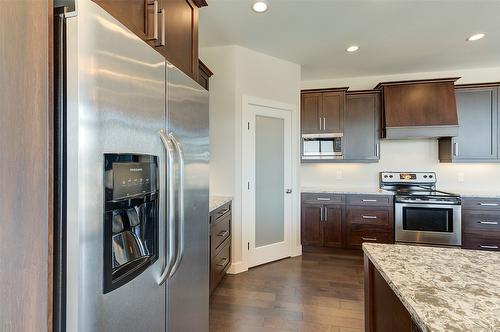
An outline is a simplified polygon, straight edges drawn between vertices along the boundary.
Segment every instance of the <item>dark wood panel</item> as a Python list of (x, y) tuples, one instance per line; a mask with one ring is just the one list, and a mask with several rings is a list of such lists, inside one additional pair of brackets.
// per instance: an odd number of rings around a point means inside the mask
[(322, 93), (309, 93), (307, 94), (302, 94), (301, 99), (301, 128), (302, 134), (306, 134), (317, 133), (321, 132), (321, 120), (323, 104)]
[(322, 246), (323, 244), (322, 222), (321, 218), (323, 206), (322, 204), (302, 204), (301, 231), (301, 241), (302, 245), (311, 246)]
[(381, 107), (380, 92), (377, 91), (368, 93), (347, 93), (346, 100), (346, 104), (344, 116), (344, 136), (343, 140), (344, 148), (344, 160), (379, 160), (379, 143), (380, 131), (379, 133)]
[(231, 232), (231, 216), (232, 215), (228, 214), (224, 217), (218, 219), (215, 223), (211, 225), (211, 231), (210, 229), (211, 237), (211, 250), (213, 256), (220, 250), (219, 246), (230, 236)]
[(463, 233), (472, 233), (489, 236), (496, 233), (500, 238), (500, 211), (467, 210), (465, 208), (462, 212), (462, 229)]
[(210, 266), (211, 270), (211, 276), (210, 281), (211, 279), (210, 288), (211, 293), (220, 283), (224, 277), (230, 265), (231, 261), (231, 238), (228, 238), (223, 244), (221, 249), (217, 255), (212, 258)]
[(365, 304), (365, 332), (419, 332), (420, 328), (415, 324), (409, 313), (397, 296), (387, 283), (380, 273), (374, 266), (366, 255), (364, 257), (364, 282)]
[(350, 248), (361, 248), (363, 242), (372, 243), (394, 243), (394, 239), (393, 234), (387, 231), (384, 231), (368, 229), (369, 230), (351, 231), (348, 232), (346, 238), (346, 246)]
[(500, 251), (500, 236), (481, 236), (470, 234), (464, 233), (462, 241), (462, 248), (467, 249), (483, 250), (494, 251)]
[(346, 195), (346, 200), (348, 205), (369, 206), (393, 206), (393, 196), (375, 195)]
[(0, 248), (2, 252), (2, 266), (0, 270), (0, 282), (2, 286), (0, 290), (0, 331), (43, 331), (52, 330), (52, 176), (52, 91), (52, 1), (32, 0), (2, 1), (0, 13), (0, 109), (0, 152), (2, 156), (0, 163), (1, 200), (0, 207), (2, 212), (0, 238)]
[(465, 197), (467, 198), (462, 198), (462, 209), (486, 210), (491, 210), (500, 211), (500, 198), (473, 198)]
[(198, 83), (207, 90), (209, 90), (209, 82), (210, 78), (213, 74), (211, 70), (200, 60), (199, 61), (199, 74)]
[(344, 125), (344, 118), (345, 96), (345, 91), (338, 91), (334, 92), (328, 92), (323, 94), (322, 114), (323, 120), (323, 131), (327, 133), (343, 133)]
[(229, 202), (211, 212), (212, 217), (213, 215), (213, 220), (216, 221), (226, 215), (231, 215), (232, 208), (232, 204), (233, 203)]
[[(146, 23), (147, 5), (146, 7), (147, 0), (129, 0), (125, 1), (121, 0), (92, 0), (109, 13), (142, 39), (145, 40), (147, 31)], [(151, 10), (154, 6), (149, 6)]]
[(391, 220), (392, 210), (384, 207), (380, 208), (368, 207), (348, 207), (346, 214), (346, 223), (350, 225), (355, 224), (361, 224), (366, 225), (369, 227), (378, 226), (382, 226), (388, 228), (392, 228), (391, 224), (394, 222)]
[(410, 82), (406, 82), (395, 84), (383, 83), (379, 86), (383, 89), (384, 118), (386, 128), (387, 127), (424, 126), (458, 125), (458, 120), (456, 106), (454, 83), (455, 79), (450, 80)]
[(317, 193), (302, 193), (302, 200), (304, 203), (321, 204), (344, 204), (345, 196), (341, 194), (337, 194), (323, 193), (325, 194)]
[(326, 205), (324, 209), (325, 216), (323, 224), (323, 245), (327, 247), (343, 247), (343, 222), (344, 206), (330, 206)]

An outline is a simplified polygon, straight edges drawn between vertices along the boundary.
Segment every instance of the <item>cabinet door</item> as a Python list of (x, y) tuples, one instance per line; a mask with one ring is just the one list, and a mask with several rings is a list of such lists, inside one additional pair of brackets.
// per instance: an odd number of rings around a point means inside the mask
[(323, 225), (323, 243), (325, 247), (341, 247), (342, 243), (343, 218), (344, 210), (342, 206), (331, 206), (325, 205), (324, 211), (325, 215)]
[(198, 9), (191, 0), (160, 0), (160, 7), (165, 10), (165, 42), (164, 46), (159, 47), (159, 51), (166, 57), (168, 61), (196, 80), (198, 79)]
[(301, 234), (302, 241), (302, 245), (309, 246), (322, 246), (322, 217), (323, 205), (315, 204), (303, 204), (302, 207)]
[(344, 127), (343, 123), (345, 100), (345, 93), (346, 92), (342, 91), (334, 92), (328, 92), (323, 94), (323, 104), (322, 111), (323, 131), (326, 133), (342, 133)]
[(129, 0), (125, 1), (121, 0), (91, 0), (104, 9), (137, 35), (145, 40), (147, 31), (146, 22), (146, 17), (148, 8), (152, 10), (153, 6), (148, 6), (146, 0)]
[(487, 87), (485, 88), (477, 88), (457, 89), (456, 94), (458, 116), (459, 118), (459, 135), (453, 139), (453, 144), (452, 148), (453, 160), (459, 161), (484, 160), (493, 160), (498, 158), (498, 137), (497, 133), (498, 127), (498, 87)]
[(355, 94), (346, 96), (346, 107), (344, 117), (344, 160), (356, 160), (360, 161), (365, 160), (373, 160), (375, 161), (379, 159), (379, 126), (381, 106), (379, 93), (369, 93), (365, 94)]
[(301, 118), (302, 134), (309, 134), (320, 133), (322, 128), (322, 107), (323, 101), (321, 93), (311, 93), (309, 94), (303, 94), (301, 98), (302, 99), (301, 106)]

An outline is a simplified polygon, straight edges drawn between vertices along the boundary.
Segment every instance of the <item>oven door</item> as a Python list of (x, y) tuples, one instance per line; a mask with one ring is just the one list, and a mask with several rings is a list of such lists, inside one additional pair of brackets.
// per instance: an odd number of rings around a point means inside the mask
[(395, 203), (395, 238), (396, 242), (403, 242), (442, 245), (452, 245), (457, 246), (461, 245), (461, 205), (414, 204), (400, 203)]

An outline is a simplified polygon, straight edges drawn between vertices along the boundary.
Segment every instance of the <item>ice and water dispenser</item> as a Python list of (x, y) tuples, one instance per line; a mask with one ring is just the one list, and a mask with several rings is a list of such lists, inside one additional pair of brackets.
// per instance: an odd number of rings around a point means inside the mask
[(106, 154), (104, 181), (105, 191), (104, 214), (104, 285), (103, 292), (107, 293), (127, 283), (142, 273), (145, 269), (156, 261), (158, 257), (159, 188), (158, 183), (158, 157), (147, 155), (125, 154)]

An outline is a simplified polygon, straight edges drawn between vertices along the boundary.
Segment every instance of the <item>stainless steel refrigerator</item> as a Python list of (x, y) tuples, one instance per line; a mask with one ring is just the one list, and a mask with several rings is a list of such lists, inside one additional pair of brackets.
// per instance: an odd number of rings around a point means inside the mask
[(208, 178), (209, 156), (208, 121), (208, 93), (189, 77), (170, 64), (158, 53), (97, 5), (89, 0), (78, 0), (76, 8), (58, 9), (55, 19), (55, 139), (56, 159), (54, 164), (57, 194), (55, 216), (55, 286), (54, 308), (56, 315), (55, 330), (80, 331), (208, 331), (209, 254), (208, 249)]

